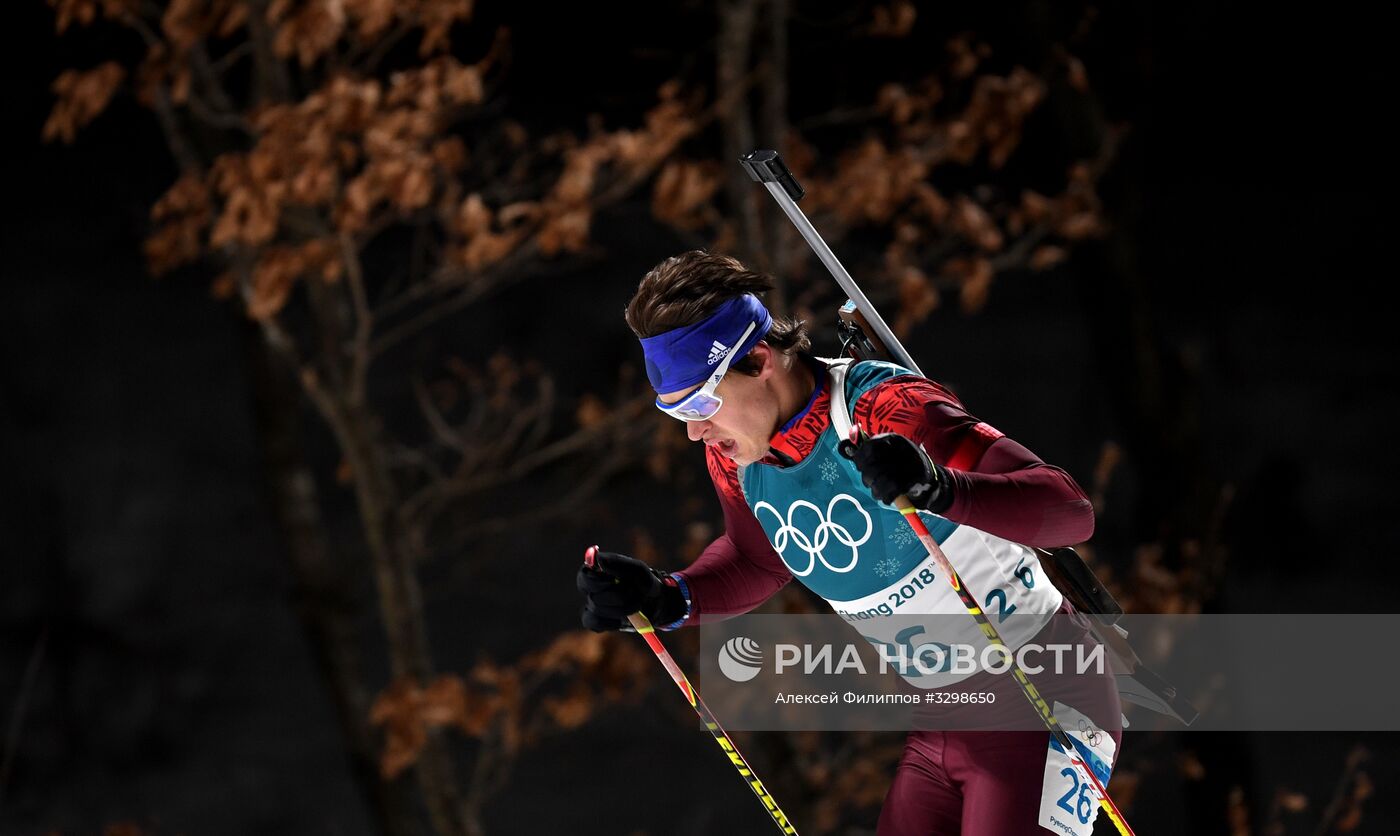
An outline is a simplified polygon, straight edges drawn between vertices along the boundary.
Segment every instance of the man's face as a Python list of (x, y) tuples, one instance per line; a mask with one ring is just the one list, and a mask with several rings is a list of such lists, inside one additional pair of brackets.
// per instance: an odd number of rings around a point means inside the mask
[[(769, 385), (774, 369), (772, 349), (765, 343), (759, 342), (749, 354), (762, 365), (757, 377), (732, 370), (727, 372), (715, 391), (723, 400), (723, 404), (711, 419), (685, 423), (689, 438), (717, 448), (718, 452), (733, 459), (741, 465), (755, 462), (767, 454), (771, 437), (781, 424), (777, 399)], [(676, 403), (701, 386), (697, 385), (675, 392), (661, 395), (660, 400), (666, 403)]]

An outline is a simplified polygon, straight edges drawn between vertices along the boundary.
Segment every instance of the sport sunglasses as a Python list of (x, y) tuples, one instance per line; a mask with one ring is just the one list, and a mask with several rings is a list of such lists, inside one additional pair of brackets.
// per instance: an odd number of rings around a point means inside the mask
[(690, 422), (709, 420), (715, 415), (723, 403), (722, 397), (716, 394), (716, 388), (728, 369), (738, 350), (757, 326), (757, 322), (751, 322), (747, 328), (702, 387), (673, 404), (665, 404), (657, 397), (656, 405), (661, 411), (681, 421)]

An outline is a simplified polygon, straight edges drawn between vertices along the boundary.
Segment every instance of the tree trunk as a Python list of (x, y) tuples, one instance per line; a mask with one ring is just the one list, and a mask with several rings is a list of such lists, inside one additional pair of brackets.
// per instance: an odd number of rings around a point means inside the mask
[(720, 158), (725, 167), (725, 183), (729, 201), (738, 220), (739, 257), (754, 267), (766, 269), (767, 263), (760, 236), (760, 223), (755, 196), (757, 192), (753, 183), (737, 163), (740, 157), (754, 149), (754, 132), (748, 104), (747, 81), (756, 16), (756, 0), (722, 0), (719, 9), (719, 40), (717, 62), (717, 84), (719, 100), (724, 103), (721, 116), (722, 144)]
[[(421, 589), (411, 551), (407, 549), (396, 519), (398, 501), (382, 446), (377, 443), (377, 421), (362, 407), (352, 407), (345, 416), (350, 445), (344, 452), (352, 470), (363, 532), (370, 552), (378, 592), (381, 621), (387, 637), (393, 678), (409, 677), (425, 686), (435, 672), (428, 644)], [(466, 836), (468, 832), (455, 770), (446, 740), (432, 732), (414, 770), (435, 831), (443, 836)]]
[[(350, 321), (343, 282), (338, 288), (312, 281), (307, 288), (329, 390), (323, 390), (316, 401), (338, 442), (353, 481), (361, 527), (370, 556), (379, 605), (380, 620), (386, 635), (392, 678), (410, 678), (423, 687), (435, 673), (428, 641), (421, 586), (416, 573), (414, 553), (397, 517), (400, 501), (381, 434), (381, 424), (360, 394), (366, 391), (365, 381), (356, 378), (366, 367), (355, 365), (346, 350)], [(440, 836), (470, 836), (448, 741), (431, 730), (414, 770), (432, 826)]]
[[(759, 114), (759, 142), (780, 152), (785, 151), (789, 127), (787, 114), (788, 98), (788, 49), (787, 26), (790, 9), (790, 0), (767, 0), (766, 32), (768, 37), (768, 53), (762, 58), (766, 69), (762, 89), (762, 103)], [(750, 181), (749, 190), (759, 196), (763, 208), (760, 214), (762, 242), (766, 260), (766, 269), (774, 276), (776, 288), (767, 298), (768, 307), (775, 312), (790, 313), (787, 306), (787, 277), (792, 227), (775, 201), (765, 198), (766, 190), (758, 189)]]
[(302, 456), (301, 425), (301, 391), (289, 370), (277, 362), (275, 351), (266, 343), (262, 329), (245, 320), (243, 338), (266, 489), (292, 575), (294, 609), (307, 636), (317, 667), (328, 687), (356, 784), (371, 808), (380, 830), (390, 836), (410, 836), (418, 832), (412, 799), (402, 790), (380, 780), (375, 736), (368, 720), (370, 701), (364, 682), (361, 642), (356, 623), (359, 609), (353, 579), (356, 567), (333, 559), (326, 537), (314, 476)]

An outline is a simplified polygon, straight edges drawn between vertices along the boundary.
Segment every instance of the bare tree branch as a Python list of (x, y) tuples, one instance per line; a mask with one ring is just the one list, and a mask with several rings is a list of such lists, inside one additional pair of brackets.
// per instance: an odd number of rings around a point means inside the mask
[(448, 423), (442, 414), (432, 402), (432, 398), (420, 375), (414, 375), (412, 384), (419, 408), (426, 419), (433, 433), (441, 443), (460, 453), (465, 453), (468, 447), (463, 440)]
[(368, 369), (372, 357), (370, 343), (374, 321), (367, 299), (363, 269), (359, 254), (349, 234), (342, 232), (337, 237), (344, 265), (355, 317), (353, 345), (351, 350), (352, 368), (350, 375), (350, 397), (355, 404), (364, 403)]
[(33, 689), (47, 646), (49, 630), (47, 624), (40, 632), (25, 668), (18, 691), (15, 696), (4, 743), (3, 754), (0, 758), (0, 809), (2, 809), (5, 794), (14, 758), (18, 749), (20, 736), (23, 728), (28, 701)]
[(236, 130), (250, 137), (256, 137), (257, 131), (249, 121), (237, 113), (221, 111), (215, 109), (194, 93), (190, 93), (187, 97), (185, 103), (191, 113), (207, 126), (222, 130)]
[(205, 42), (201, 39), (195, 42), (189, 50), (189, 60), (195, 76), (200, 80), (201, 86), (213, 107), (223, 114), (236, 114), (236, 108), (211, 63)]

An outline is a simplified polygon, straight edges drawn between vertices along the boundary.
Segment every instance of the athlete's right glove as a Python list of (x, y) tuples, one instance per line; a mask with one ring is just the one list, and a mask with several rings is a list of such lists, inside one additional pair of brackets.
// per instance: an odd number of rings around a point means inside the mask
[(625, 625), (630, 614), (639, 612), (647, 617), (657, 629), (673, 629), (687, 614), (689, 606), (682, 582), (670, 574), (653, 569), (641, 561), (624, 555), (598, 551), (593, 566), (581, 566), (577, 575), (577, 586), (585, 598), (581, 615), (583, 626), (595, 632), (618, 630)]
[(866, 439), (856, 446), (846, 441), (841, 442), (840, 451), (851, 459), (861, 473), (863, 482), (877, 500), (890, 505), (899, 494), (905, 494), (916, 507), (935, 513), (946, 511), (953, 503), (953, 487), (946, 471), (929, 457), (922, 447), (904, 436), (894, 433), (884, 433)]

